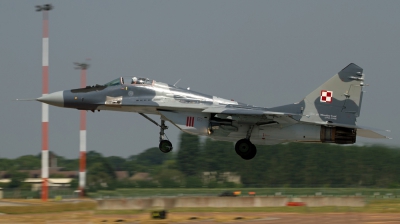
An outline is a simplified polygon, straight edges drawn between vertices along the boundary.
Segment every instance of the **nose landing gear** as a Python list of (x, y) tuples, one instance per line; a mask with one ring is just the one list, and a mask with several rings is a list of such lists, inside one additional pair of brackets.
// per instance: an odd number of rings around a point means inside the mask
[(161, 120), (161, 125), (146, 115), (142, 113), (138, 113), (156, 125), (160, 127), (160, 131), (159, 142), (160, 140), (159, 147), (160, 151), (164, 152), (162, 153), (167, 153), (171, 151), (173, 148), (172, 144), (168, 139), (168, 138), (165, 133), (164, 130), (168, 129), (168, 126), (165, 125), (165, 120)]
[(173, 149), (172, 144), (168, 139), (164, 132), (165, 129), (169, 129), (168, 128), (165, 124), (165, 120), (161, 120), (160, 131), (159, 141), (160, 141), (159, 145), (159, 149), (164, 153), (168, 153), (169, 152)]
[(167, 153), (171, 151), (173, 149), (172, 144), (169, 140), (162, 140), (159, 144), (159, 148), (163, 153)]

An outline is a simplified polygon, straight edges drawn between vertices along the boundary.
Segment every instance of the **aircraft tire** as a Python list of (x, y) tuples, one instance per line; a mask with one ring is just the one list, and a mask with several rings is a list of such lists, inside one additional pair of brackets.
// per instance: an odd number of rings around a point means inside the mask
[(245, 160), (250, 160), (254, 158), (257, 153), (257, 150), (255, 145), (253, 143), (251, 149), (250, 153), (244, 156), (240, 156)]
[(251, 152), (252, 146), (253, 144), (247, 139), (242, 139), (238, 141), (237, 141), (235, 145), (235, 150), (238, 155), (242, 157), (249, 155)]
[(167, 153), (171, 151), (173, 149), (172, 144), (170, 141), (166, 140), (162, 140), (159, 144), (159, 147), (160, 151), (164, 152), (162, 153)]

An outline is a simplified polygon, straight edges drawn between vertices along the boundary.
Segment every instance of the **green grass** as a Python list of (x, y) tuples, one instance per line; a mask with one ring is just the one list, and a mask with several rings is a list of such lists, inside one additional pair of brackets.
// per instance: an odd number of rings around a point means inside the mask
[(364, 207), (364, 211), (366, 212), (375, 213), (373, 212), (382, 213), (399, 213), (400, 211), (400, 199), (383, 199), (385, 200), (379, 199), (381, 200), (370, 200), (367, 205), (367, 206)]
[(69, 203), (53, 202), (49, 202), (47, 203), (37, 204), (29, 206), (0, 206), (0, 213), (11, 214), (19, 214), (42, 213), (63, 212), (68, 211), (79, 211), (92, 210), (96, 209), (97, 205), (95, 202), (89, 202)]
[(377, 192), (379, 192), (381, 197), (387, 194), (392, 194), (391, 198), (398, 195), (400, 196), (400, 190), (396, 189), (363, 188), (231, 188), (233, 189), (225, 188), (213, 188), (215, 189), (207, 188), (170, 188), (172, 189), (164, 188), (152, 188), (148, 189), (144, 188), (138, 188), (134, 189), (119, 189), (112, 191), (99, 191), (94, 193), (90, 193), (89, 196), (94, 198), (105, 197), (138, 197), (161, 196), (192, 196), (196, 195), (211, 196), (215, 196), (226, 190), (231, 191), (241, 191), (243, 195), (248, 195), (248, 192), (253, 191), (259, 196), (266, 195), (275, 195), (275, 193), (279, 192), (283, 195), (289, 196), (314, 195), (318, 192), (320, 192), (324, 195), (340, 196), (341, 195), (353, 195), (360, 194), (367, 197), (372, 196)]
[[(251, 208), (178, 208), (170, 209), (169, 212), (271, 212), (294, 213), (337, 213), (350, 212), (373, 213), (400, 213), (400, 199), (382, 199), (384, 200), (370, 199), (365, 207), (336, 207), (332, 206), (320, 207), (273, 207)], [(94, 214), (104, 214), (108, 215), (117, 214), (135, 214), (148, 213), (153, 209), (145, 210), (96, 210), (96, 203), (92, 202), (69, 203), (49, 202), (50, 203), (37, 204), (30, 206), (6, 206), (0, 207), (0, 213), (13, 214), (47, 213), (55, 212), (76, 211), (85, 211), (89, 210), (94, 211)]]

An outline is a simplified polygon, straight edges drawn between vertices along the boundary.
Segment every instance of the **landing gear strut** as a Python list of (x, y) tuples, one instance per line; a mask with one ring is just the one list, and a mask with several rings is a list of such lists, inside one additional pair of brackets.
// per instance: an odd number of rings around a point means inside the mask
[(235, 150), (237, 154), (243, 158), (245, 160), (249, 160), (253, 158), (254, 158), (257, 153), (257, 150), (255, 145), (251, 143), (250, 138), (252, 130), (254, 126), (251, 126), (248, 131), (247, 134), (246, 138), (240, 140), (236, 142), (235, 146)]
[(167, 153), (171, 151), (173, 148), (172, 144), (168, 139), (168, 138), (165, 133), (164, 130), (168, 129), (168, 126), (165, 125), (165, 120), (161, 120), (161, 125), (146, 115), (142, 113), (138, 113), (156, 125), (160, 127), (159, 140), (160, 141), (159, 146), (160, 151), (164, 152), (162, 153)]
[(159, 145), (159, 149), (164, 153), (168, 153), (169, 152), (173, 149), (172, 144), (168, 139), (164, 132), (165, 129), (169, 129), (168, 128), (165, 124), (165, 120), (161, 120), (160, 131), (159, 141), (160, 141)]

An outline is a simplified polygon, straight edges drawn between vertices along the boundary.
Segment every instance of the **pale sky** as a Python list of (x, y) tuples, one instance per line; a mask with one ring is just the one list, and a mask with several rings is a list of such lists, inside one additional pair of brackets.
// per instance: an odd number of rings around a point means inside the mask
[[(361, 114), (357, 124), (391, 130), (392, 140), (370, 140), (362, 138), (356, 139), (359, 144), (385, 144), (398, 147), (400, 143), (397, 90), (400, 79), (398, 68), (400, 57), (400, 1), (251, 1), (121, 1), (15, 1), (0, 1), (0, 74), (2, 87), (0, 91), (0, 157), (13, 158), (23, 155), (41, 153), (41, 104), (37, 102), (16, 102), (15, 98), (38, 98), (42, 92), (42, 12), (36, 12), (34, 6), (50, 3), (55, 7), (49, 14), (50, 61), (49, 66), (49, 92), (80, 87), (80, 72), (74, 69), (73, 62), (82, 62), (89, 57), (91, 65), (87, 74), (87, 85), (102, 84), (121, 76), (140, 76), (172, 84), (181, 79), (178, 86), (221, 97), (259, 106), (271, 107), (300, 101), (306, 95), (350, 63), (355, 63), (364, 69), (366, 85)], [(128, 156), (139, 153), (150, 147), (157, 147), (159, 128), (137, 114), (101, 111), (96, 113), (88, 112), (87, 121), (87, 150), (95, 150), (107, 156)], [(50, 124), (49, 149), (57, 154), (70, 158), (79, 158), (79, 111), (72, 109), (61, 108), (50, 106)], [(167, 134), (177, 150), (179, 130), (170, 124)]]

